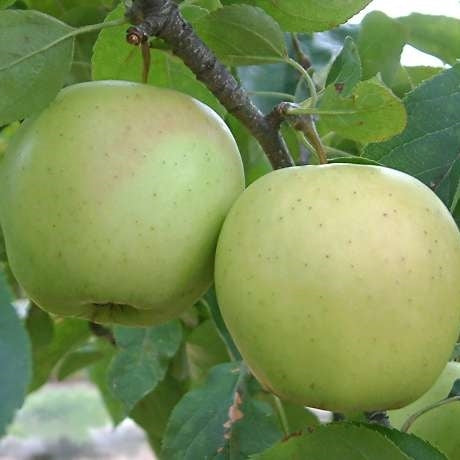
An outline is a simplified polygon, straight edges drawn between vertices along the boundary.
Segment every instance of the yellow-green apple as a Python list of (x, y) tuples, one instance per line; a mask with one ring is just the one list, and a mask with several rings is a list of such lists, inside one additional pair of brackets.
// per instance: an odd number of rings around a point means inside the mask
[(40, 114), (26, 121), (9, 147), (0, 169), (0, 215), (10, 264), (15, 276), (31, 299), (44, 309), (55, 314), (82, 317), (93, 321), (138, 325), (154, 324), (177, 316), (199, 298), (212, 282), (215, 246), (222, 223), (231, 205), (244, 188), (242, 163), (235, 141), (223, 121), (208, 107), (187, 95), (146, 85), (117, 81), (100, 81), (75, 85), (62, 90), (54, 102)]
[[(414, 434), (429, 442), (447, 455), (448, 460), (460, 460), (460, 401), (456, 401), (433, 409), (420, 416), (410, 427), (409, 432)], [(416, 412), (444, 399), (448, 396), (455, 381), (460, 378), (460, 363), (456, 362), (449, 362), (435, 383), (426, 393), (413, 403), (401, 409), (389, 412), (390, 421), (393, 426), (400, 429), (406, 420)]]
[(224, 319), (242, 354), (255, 375), (265, 387), (285, 399), (307, 406), (344, 412), (367, 411), (402, 407), (417, 398), (431, 386), (447, 362), (460, 328), (460, 235), (452, 216), (435, 194), (415, 178), (395, 170), (376, 166), (345, 164), (295, 167), (269, 173), (251, 185), (237, 200), (226, 219), (217, 246), (215, 276), (217, 295)]

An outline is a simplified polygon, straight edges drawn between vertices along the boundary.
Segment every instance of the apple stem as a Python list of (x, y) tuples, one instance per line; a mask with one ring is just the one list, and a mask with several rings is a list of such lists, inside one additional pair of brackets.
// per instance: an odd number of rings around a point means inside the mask
[(408, 431), (412, 425), (419, 417), (432, 410), (442, 406), (448, 404), (455, 402), (460, 401), (460, 396), (454, 396), (442, 400), (432, 404), (416, 412), (409, 417), (404, 423), (401, 428), (401, 432), (408, 432)]
[(199, 80), (203, 82), (229, 112), (245, 125), (252, 134), (260, 143), (274, 169), (293, 166), (293, 162), (285, 142), (280, 133), (280, 127), (285, 118), (278, 109), (265, 116), (254, 104), (247, 93), (227, 68), (218, 60), (214, 54), (201, 40), (193, 30), (191, 26), (181, 15), (177, 4), (172, 0), (134, 0), (131, 7), (127, 9), (126, 16), (133, 25), (127, 32), (128, 43), (138, 44), (149, 37), (155, 36), (164, 40), (171, 48), (173, 53), (183, 60)]

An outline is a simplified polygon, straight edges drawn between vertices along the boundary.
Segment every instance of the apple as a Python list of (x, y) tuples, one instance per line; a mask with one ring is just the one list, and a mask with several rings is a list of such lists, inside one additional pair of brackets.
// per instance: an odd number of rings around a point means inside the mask
[[(429, 442), (447, 455), (448, 460), (460, 460), (460, 402), (456, 401), (433, 409), (419, 417), (410, 427), (409, 432), (412, 433)], [(421, 397), (411, 404), (401, 409), (389, 412), (390, 421), (393, 426), (400, 429), (409, 416), (422, 409), (427, 407), (447, 397), (455, 381), (460, 378), (460, 363), (456, 362), (450, 362), (432, 387)]]
[(401, 407), (416, 399), (431, 386), (447, 362), (460, 327), (460, 234), (450, 213), (432, 191), (413, 177), (385, 167), (350, 164), (294, 167), (269, 173), (255, 182), (239, 197), (225, 220), (217, 245), (215, 273), (216, 292), (224, 319), (242, 355), (263, 386), (280, 397), (302, 405), (341, 412), (371, 411)]
[(116, 81), (100, 81), (78, 84), (64, 89), (42, 113), (26, 121), (11, 144), (0, 167), (0, 220), (5, 236), (7, 253), (13, 272), (30, 298), (42, 308), (54, 314), (84, 318), (95, 322), (134, 325), (156, 324), (176, 317), (199, 298), (212, 283), (215, 246), (222, 223), (231, 205), (245, 187), (242, 163), (235, 141), (223, 121), (209, 107), (186, 95), (173, 91), (135, 83)]

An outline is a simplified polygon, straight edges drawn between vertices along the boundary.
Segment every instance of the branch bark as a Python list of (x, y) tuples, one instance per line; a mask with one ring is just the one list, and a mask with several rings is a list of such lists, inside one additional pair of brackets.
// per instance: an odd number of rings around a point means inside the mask
[(177, 4), (172, 0), (134, 0), (132, 7), (127, 12), (127, 18), (133, 25), (127, 32), (128, 43), (138, 44), (153, 36), (163, 39), (171, 48), (174, 54), (181, 58), (186, 65), (191, 69), (198, 79), (203, 82), (229, 112), (242, 122), (258, 141), (265, 152), (273, 168), (277, 169), (292, 166), (293, 162), (286, 145), (279, 131), (282, 119), (276, 111), (266, 116), (254, 105), (249, 96), (225, 66), (221, 64), (213, 53), (194, 32), (191, 26), (181, 15)]

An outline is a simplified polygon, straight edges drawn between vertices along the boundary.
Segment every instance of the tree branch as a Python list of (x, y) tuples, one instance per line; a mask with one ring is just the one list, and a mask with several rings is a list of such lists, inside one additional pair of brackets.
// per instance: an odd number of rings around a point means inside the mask
[(279, 129), (282, 119), (278, 116), (272, 114), (265, 116), (251, 101), (247, 92), (243, 89), (225, 66), (219, 62), (213, 53), (194, 32), (190, 24), (181, 16), (177, 4), (172, 0), (134, 0), (132, 7), (127, 12), (127, 18), (134, 25), (127, 31), (127, 39), (129, 43), (138, 44), (152, 36), (162, 38), (171, 48), (173, 53), (182, 59), (185, 64), (191, 69), (198, 79), (203, 82), (229, 112), (242, 122), (260, 143), (274, 169), (292, 166), (293, 162), (286, 145), (280, 134)]

